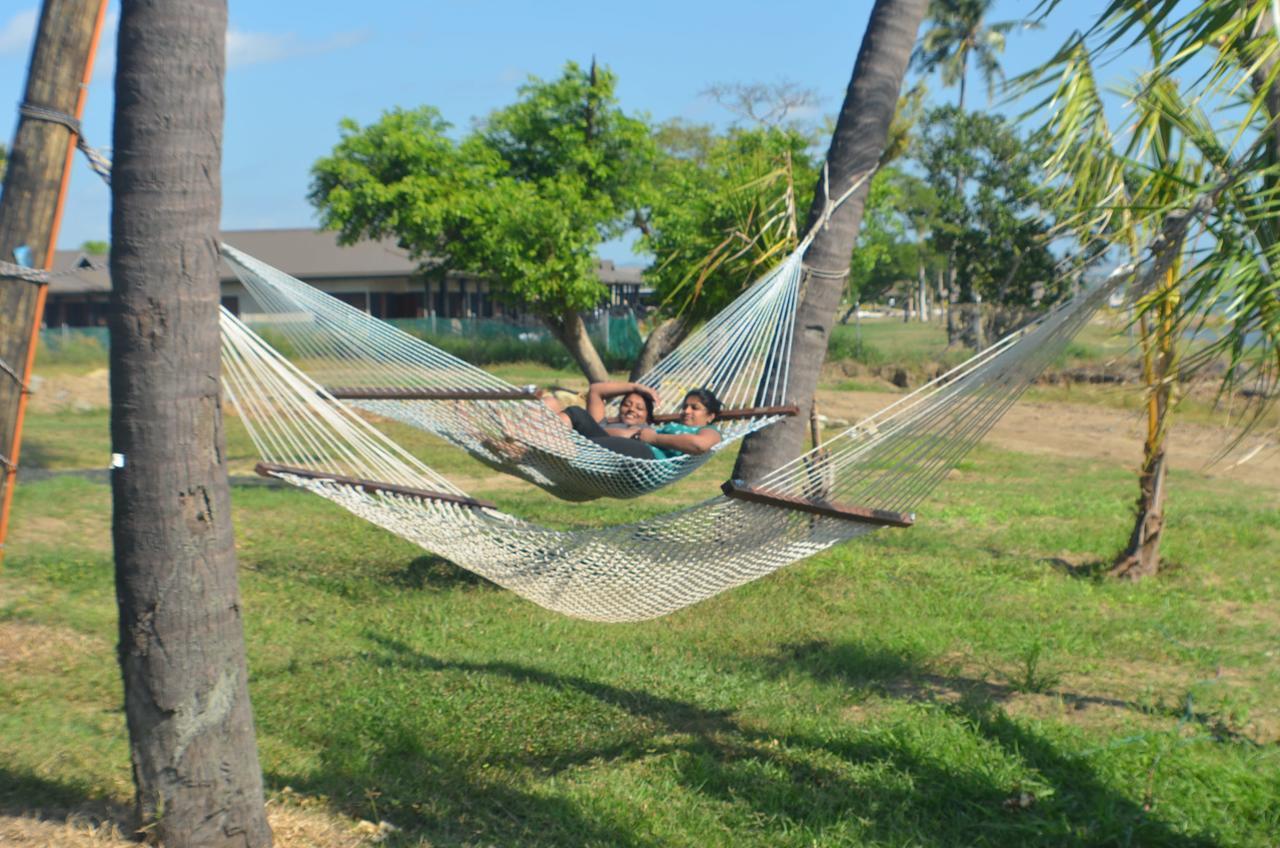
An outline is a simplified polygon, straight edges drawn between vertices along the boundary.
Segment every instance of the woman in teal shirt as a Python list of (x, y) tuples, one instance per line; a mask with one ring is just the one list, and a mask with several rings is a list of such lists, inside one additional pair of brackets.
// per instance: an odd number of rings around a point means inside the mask
[(721, 441), (721, 434), (712, 424), (721, 409), (721, 402), (710, 389), (700, 388), (689, 391), (682, 402), (680, 421), (641, 429), (632, 437), (647, 444), (656, 459), (664, 459), (681, 454), (701, 454), (710, 450)]

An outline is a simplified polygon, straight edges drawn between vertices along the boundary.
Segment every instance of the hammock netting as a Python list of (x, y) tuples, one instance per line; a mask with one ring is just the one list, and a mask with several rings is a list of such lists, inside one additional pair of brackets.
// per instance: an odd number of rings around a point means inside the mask
[[(636, 459), (605, 449), (572, 430), (528, 388), (509, 383), (224, 244), (223, 256), (264, 311), (252, 325), (307, 375), (354, 406), (424, 429), (462, 448), (494, 469), (519, 476), (566, 500), (579, 501), (601, 497), (630, 498), (649, 493), (691, 473), (714, 454), (748, 434), (778, 420), (777, 413), (721, 421), (722, 442), (702, 455), (683, 454), (663, 459)], [(656, 413), (674, 413), (688, 388), (711, 387), (727, 408), (775, 409), (784, 403), (793, 324), (800, 280), (802, 246), (694, 333), (639, 381), (660, 393), (662, 403)]]
[(749, 486), (726, 484), (726, 494), (675, 512), (632, 524), (574, 531), (549, 530), (516, 518), (467, 495), (372, 426), (228, 312), (222, 314), (224, 383), (264, 461), (263, 472), (326, 498), (361, 517), (553, 611), (593, 621), (635, 621), (667, 614), (885, 525), (911, 522), (914, 509), (1034, 380), (1132, 270), (1119, 268), (1105, 283), (1056, 308), (1035, 323)]

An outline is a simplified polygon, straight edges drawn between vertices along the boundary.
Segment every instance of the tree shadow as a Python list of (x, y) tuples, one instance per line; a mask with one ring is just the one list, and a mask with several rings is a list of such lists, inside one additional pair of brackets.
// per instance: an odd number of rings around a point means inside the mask
[[(1150, 817), (1148, 809), (1116, 793), (1097, 773), (1085, 757), (1061, 751), (1050, 739), (1013, 720), (1000, 706), (1023, 692), (1014, 686), (971, 677), (930, 673), (909, 654), (864, 649), (860, 644), (811, 642), (783, 648), (770, 663), (775, 673), (798, 670), (820, 681), (873, 691), (891, 698), (930, 705), (958, 718), (1048, 783), (1053, 790), (1047, 800), (1030, 793), (1005, 787), (1001, 797), (987, 796), (984, 803), (996, 802), (1011, 816), (1009, 837), (996, 839), (993, 833), (972, 833), (969, 839), (1012, 845), (1032, 843), (1031, 833), (1045, 844), (1064, 845), (1120, 844), (1181, 846), (1206, 846), (1218, 844), (1210, 835), (1185, 835)], [(1174, 709), (1154, 710), (1137, 702), (1054, 689), (1043, 694), (1061, 699), (1068, 707), (1102, 706), (1195, 721), (1220, 739), (1215, 716)], [(904, 763), (916, 756), (902, 752)], [(1254, 745), (1251, 741), (1234, 738), (1229, 740)], [(967, 802), (958, 791), (956, 802)]]
[(132, 832), (136, 826), (136, 819), (131, 809), (106, 799), (86, 785), (52, 780), (36, 775), (28, 770), (0, 766), (0, 815), (28, 818), (35, 821), (62, 824), (74, 822), (96, 827), (106, 824), (113, 825), (126, 834)]
[(1041, 558), (1040, 562), (1069, 577), (1097, 582), (1104, 581), (1114, 562), (1101, 559), (1090, 559), (1079, 562), (1074, 562), (1062, 557)]
[[(732, 807), (747, 807), (744, 820), (772, 821), (809, 841), (862, 839), (867, 842), (942, 845), (1097, 845), (1120, 839), (1108, 826), (1127, 828), (1138, 844), (1189, 848), (1212, 845), (1211, 840), (1177, 834), (1110, 789), (1083, 758), (1061, 753), (1052, 743), (1002, 716), (982, 689), (942, 705), (1052, 785), (1056, 793), (1047, 800), (1036, 799), (980, 769), (955, 765), (891, 734), (775, 732), (738, 719), (733, 712), (507, 661), (476, 662), (445, 660), (424, 654), (397, 640), (369, 632), (375, 651), (368, 661), (404, 679), (406, 675), (447, 673), (467, 681), (503, 681), (585, 699), (623, 714), (609, 723), (622, 729), (598, 739), (588, 732), (555, 735), (551, 747), (520, 744), (529, 732), (516, 707), (478, 700), (467, 710), (488, 710), (479, 725), (456, 730), (515, 741), (490, 746), (482, 755), (451, 748), (450, 740), (426, 739), (395, 710), (379, 716), (379, 726), (351, 730), (360, 720), (336, 707), (332, 723), (308, 740), (321, 749), (322, 766), (308, 775), (271, 775), (273, 781), (330, 797), (357, 815), (368, 815), (359, 787), (378, 787), (381, 808), (409, 837), (439, 844), (480, 841), (498, 844), (641, 846), (665, 841), (644, 836), (627, 812), (535, 792), (520, 775), (553, 776), (604, 762), (637, 762), (657, 755), (671, 759), (675, 779), (686, 791)], [(783, 649), (770, 665), (825, 681), (895, 691), (900, 680), (928, 678), (914, 657), (809, 642)], [(588, 713), (566, 708), (561, 714), (539, 718), (559, 722), (587, 721)], [(354, 747), (368, 753), (358, 758), (329, 754)], [(1108, 810), (1108, 821), (1096, 821), (1098, 810)], [(906, 691), (896, 697), (926, 698)]]
[(407, 563), (404, 568), (391, 572), (387, 578), (393, 585), (410, 590), (443, 590), (463, 586), (499, 590), (496, 584), (441, 557), (428, 554), (416, 558)]

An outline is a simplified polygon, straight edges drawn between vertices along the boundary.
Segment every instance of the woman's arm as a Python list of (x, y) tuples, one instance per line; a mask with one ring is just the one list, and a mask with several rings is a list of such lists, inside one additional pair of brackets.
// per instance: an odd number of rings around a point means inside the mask
[(712, 427), (707, 426), (692, 434), (677, 434), (659, 433), (651, 428), (646, 428), (640, 431), (637, 437), (642, 441), (661, 448), (673, 450), (689, 454), (701, 454), (708, 451), (721, 441), (721, 434)]
[(605, 404), (608, 399), (633, 392), (637, 392), (649, 396), (657, 407), (657, 395), (650, 387), (631, 382), (611, 381), (603, 381), (591, 384), (588, 390), (586, 401), (586, 408), (589, 414), (597, 421), (603, 421), (606, 414)]

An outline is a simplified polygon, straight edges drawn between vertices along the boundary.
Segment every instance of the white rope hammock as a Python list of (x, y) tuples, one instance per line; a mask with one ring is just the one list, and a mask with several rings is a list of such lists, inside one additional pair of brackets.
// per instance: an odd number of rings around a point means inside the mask
[(686, 391), (699, 387), (712, 389), (725, 407), (716, 424), (722, 441), (703, 454), (679, 454), (661, 459), (640, 459), (616, 453), (578, 434), (538, 401), (531, 387), (517, 387), (224, 244), (223, 256), (258, 303), (275, 320), (260, 329), (286, 346), (291, 360), (334, 395), (366, 410), (422, 428), (459, 446), (494, 469), (519, 476), (566, 500), (581, 501), (600, 497), (631, 498), (652, 492), (689, 474), (725, 447), (797, 410), (785, 405), (795, 313), (805, 269), (801, 261), (813, 239), (827, 224), (832, 214), (874, 175), (875, 167), (856, 176), (840, 196), (831, 198), (824, 167), (824, 211), (790, 255), (752, 285), (637, 381), (659, 392), (664, 403), (654, 412), (674, 418)]
[(885, 525), (909, 526), (916, 506), (990, 428), (1133, 269), (1126, 265), (1091, 291), (1051, 311), (1047, 316), (750, 486), (727, 482), (724, 495), (676, 512), (633, 524), (570, 532), (551, 530), (519, 520), (469, 496), (398, 446), (313, 381), (227, 311), (222, 316), (224, 383), (264, 461), (259, 471), (315, 493), (546, 608), (575, 617), (604, 621), (642, 620), (667, 614)]
[(611, 451), (576, 433), (535, 397), (531, 387), (517, 387), (225, 244), (224, 257), (272, 321), (253, 325), (288, 351), (291, 361), (339, 397), (369, 411), (410, 424), (448, 440), (497, 470), (515, 474), (568, 501), (602, 497), (631, 498), (656, 490), (692, 472), (717, 451), (782, 417), (788, 371), (786, 367), (802, 270), (800, 251), (790, 256), (690, 337), (639, 381), (660, 393), (663, 403), (657, 414), (674, 414), (687, 389), (710, 387), (728, 408), (750, 407), (756, 414), (719, 421), (722, 440), (710, 453), (641, 460)]

